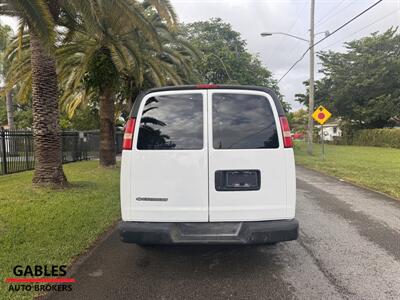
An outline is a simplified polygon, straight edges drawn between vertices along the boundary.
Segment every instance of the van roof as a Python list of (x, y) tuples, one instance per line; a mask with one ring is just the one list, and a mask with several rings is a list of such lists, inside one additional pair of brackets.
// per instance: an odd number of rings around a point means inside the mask
[(198, 85), (191, 85), (169, 86), (149, 89), (144, 92), (140, 93), (135, 100), (135, 101), (130, 114), (130, 117), (136, 117), (142, 100), (147, 94), (155, 92), (170, 91), (190, 90), (209, 89), (223, 89), (242, 90), (259, 91), (268, 93), (272, 98), (276, 107), (279, 116), (285, 116), (285, 113), (281, 104), (278, 98), (272, 89), (265, 87), (259, 86), (241, 85), (207, 84), (200, 84)]

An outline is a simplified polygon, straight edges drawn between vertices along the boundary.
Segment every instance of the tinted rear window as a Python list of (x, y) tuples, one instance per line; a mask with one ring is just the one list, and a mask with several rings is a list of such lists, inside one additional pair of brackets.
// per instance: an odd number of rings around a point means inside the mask
[(268, 100), (266, 97), (255, 95), (218, 93), (213, 95), (212, 102), (213, 132), (213, 145), (215, 149), (245, 149), (268, 148), (279, 148), (277, 130), (272, 110)]
[(149, 149), (163, 149), (178, 150), (199, 149), (203, 149), (203, 96), (200, 94), (182, 94), (178, 95), (173, 95), (152, 97), (147, 100), (141, 117), (137, 148), (142, 150)]

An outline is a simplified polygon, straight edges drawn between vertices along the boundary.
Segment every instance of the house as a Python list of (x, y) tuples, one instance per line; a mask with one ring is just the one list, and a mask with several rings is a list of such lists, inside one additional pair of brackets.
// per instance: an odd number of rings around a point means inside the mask
[[(340, 126), (340, 120), (334, 119), (329, 121), (323, 125), (324, 139), (324, 141), (334, 141), (335, 138), (340, 137), (342, 136), (342, 132), (339, 126)], [(321, 126), (322, 125), (317, 125), (316, 128), (318, 129), (318, 133), (321, 138), (322, 133)]]

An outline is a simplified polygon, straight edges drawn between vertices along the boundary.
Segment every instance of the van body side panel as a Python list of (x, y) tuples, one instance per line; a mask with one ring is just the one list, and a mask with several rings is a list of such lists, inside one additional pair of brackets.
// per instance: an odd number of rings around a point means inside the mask
[[(208, 159), (206, 135), (207, 121), (206, 91), (195, 91), (167, 91), (147, 94), (143, 99), (138, 111), (134, 139), (134, 144), (130, 159), (130, 187), (131, 191), (129, 221), (158, 222), (208, 222)], [(196, 98), (200, 103), (202, 116), (200, 120), (190, 120), (197, 124), (188, 124), (188, 120), (182, 119), (187, 115), (186, 111), (181, 111), (181, 116), (179, 113), (185, 105), (176, 105), (179, 101), (165, 108), (163, 101), (172, 101), (179, 96), (183, 99)], [(192, 141), (190, 138), (179, 140), (182, 136), (178, 132), (186, 127), (194, 127), (194, 125), (202, 127), (201, 145), (197, 149), (198, 141), (194, 149), (179, 149), (180, 143), (185, 143), (189, 148)], [(150, 142), (158, 146), (151, 149), (149, 145), (140, 141), (140, 134), (147, 134), (151, 135)], [(165, 129), (172, 126), (177, 133), (176, 137), (170, 135)], [(151, 106), (145, 107), (147, 100), (155, 102)], [(157, 114), (164, 106), (166, 114)], [(142, 127), (143, 133), (139, 132)], [(172, 113), (173, 117), (168, 118)]]
[[(209, 120), (208, 124), (209, 146), (209, 222), (278, 220), (287, 218), (286, 207), (287, 188), (286, 183), (286, 155), (282, 143), (282, 133), (280, 127), (279, 116), (271, 96), (265, 92), (244, 90), (209, 90)], [(242, 101), (252, 101), (252, 98), (259, 97), (269, 104), (270, 114), (265, 116), (270, 125), (275, 126), (277, 138), (279, 142), (276, 146), (263, 148), (257, 144), (253, 149), (240, 149), (240, 147), (247, 148), (246, 143), (251, 143), (252, 139), (264, 129), (256, 129), (248, 134), (244, 135), (236, 128), (247, 128), (239, 123), (252, 122), (253, 111), (243, 112), (233, 119), (229, 113), (234, 105), (220, 105), (219, 115), (228, 114), (227, 120), (221, 120), (222, 126), (229, 127), (229, 122), (239, 124), (233, 128), (234, 132), (231, 139), (222, 141), (220, 146), (212, 137), (216, 133), (218, 124), (212, 122), (214, 113), (212, 101), (216, 101), (218, 94), (227, 94), (226, 101), (230, 101), (231, 95), (251, 95), (247, 100), (244, 96)], [(259, 170), (261, 178), (260, 188), (256, 190), (217, 191), (215, 185), (215, 173), (222, 170)], [(255, 121), (254, 127), (258, 128), (261, 119), (259, 115)], [(221, 137), (223, 140), (225, 132)], [(229, 132), (229, 128), (224, 131)], [(225, 148), (222, 144), (226, 143)]]
[(295, 163), (293, 150), (292, 148), (288, 148), (284, 150), (286, 158), (286, 178), (287, 196), (286, 200), (287, 210), (286, 214), (287, 219), (291, 219), (295, 218), (296, 200), (296, 182)]
[(131, 202), (131, 181), (130, 183), (131, 177), (131, 151), (123, 150), (121, 160), (120, 183), (120, 188), (121, 210), (121, 217), (124, 222), (130, 220)]

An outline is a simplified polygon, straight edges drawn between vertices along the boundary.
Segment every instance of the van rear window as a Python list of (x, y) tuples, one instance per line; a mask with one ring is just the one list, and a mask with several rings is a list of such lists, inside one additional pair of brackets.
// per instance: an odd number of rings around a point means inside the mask
[(258, 95), (219, 93), (215, 93), (212, 97), (213, 140), (213, 145), (214, 149), (246, 149), (269, 148), (278, 148), (279, 144), (276, 125), (273, 113), (268, 98)]
[(191, 150), (203, 148), (203, 96), (200, 94), (179, 94), (177, 95), (170, 95), (151, 97), (146, 101), (141, 118), (137, 146), (141, 150)]

